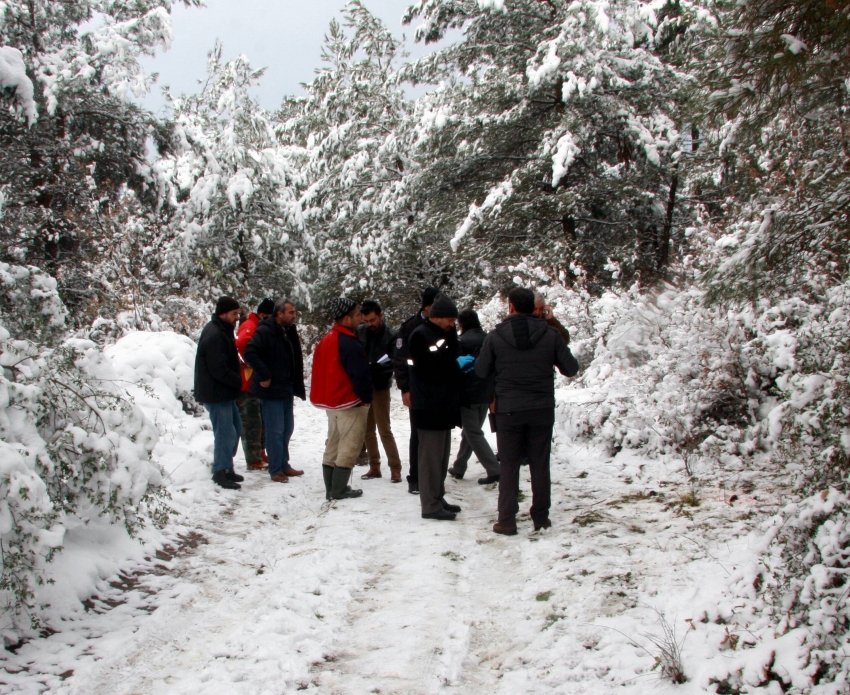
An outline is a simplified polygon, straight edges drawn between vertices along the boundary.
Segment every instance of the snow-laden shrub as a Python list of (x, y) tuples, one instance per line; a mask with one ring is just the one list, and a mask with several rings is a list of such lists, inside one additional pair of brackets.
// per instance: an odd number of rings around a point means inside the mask
[[(723, 618), (725, 634), (718, 657), (708, 667), (709, 682), (718, 684), (718, 692), (748, 693), (762, 687), (769, 688), (762, 692), (787, 692), (838, 695), (850, 687), (850, 608), (848, 604), (850, 581), (850, 497), (833, 489), (828, 489), (785, 507), (782, 512), (766, 522), (757, 561), (737, 572), (730, 581), (734, 610)], [(772, 680), (780, 686), (770, 689)]]
[(64, 337), (65, 309), (57, 292), (56, 281), (33, 268), (0, 264), (0, 431), (0, 550), (3, 559), (0, 600), (17, 625), (25, 613), (36, 620), (37, 588), (43, 580), (43, 567), (62, 546), (63, 520), (72, 515), (89, 524), (101, 518), (124, 525), (131, 534), (147, 520), (162, 521), (164, 513), (161, 471), (149, 458), (158, 434), (127, 396), (110, 363), (93, 341)]
[[(729, 584), (732, 610), (712, 678), (723, 693), (754, 692), (760, 687), (815, 693), (846, 693), (850, 671), (850, 490), (848, 483), (850, 439), (850, 402), (847, 382), (849, 342), (847, 318), (850, 313), (850, 282), (825, 288), (820, 295), (729, 306), (706, 305), (702, 291), (692, 287), (647, 296), (637, 292), (607, 293), (598, 299), (582, 298), (578, 292), (555, 287), (545, 290), (559, 317), (573, 332), (572, 349), (585, 367), (577, 380), (567, 384), (559, 403), (559, 426), (568, 436), (589, 438), (615, 452), (622, 448), (639, 448), (651, 454), (682, 458), (687, 474), (694, 474), (693, 457), (701, 458), (700, 474), (712, 474), (714, 465), (734, 459), (737, 466), (757, 468), (774, 483), (796, 489), (800, 498), (767, 522), (751, 568), (739, 573)], [(579, 303), (584, 303), (590, 325), (576, 326)]]

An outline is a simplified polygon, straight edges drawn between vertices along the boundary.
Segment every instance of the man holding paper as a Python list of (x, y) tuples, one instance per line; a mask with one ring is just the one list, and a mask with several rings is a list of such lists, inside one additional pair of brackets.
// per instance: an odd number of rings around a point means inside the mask
[(380, 453), (378, 446), (377, 430), (386, 453), (393, 483), (401, 483), (401, 461), (390, 423), (390, 392), (393, 375), (393, 359), (397, 332), (383, 321), (382, 307), (377, 301), (368, 300), (361, 303), (362, 324), (357, 328), (357, 335), (365, 348), (369, 361), (374, 391), (372, 405), (368, 414), (365, 442), (369, 458), (369, 471), (360, 478), (366, 480), (382, 477)]

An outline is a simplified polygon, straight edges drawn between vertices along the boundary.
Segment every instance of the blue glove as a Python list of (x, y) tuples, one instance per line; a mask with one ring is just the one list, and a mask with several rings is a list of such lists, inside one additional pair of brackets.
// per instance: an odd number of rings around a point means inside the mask
[(462, 372), (465, 373), (471, 372), (474, 368), (475, 357), (468, 355), (457, 357), (457, 362)]

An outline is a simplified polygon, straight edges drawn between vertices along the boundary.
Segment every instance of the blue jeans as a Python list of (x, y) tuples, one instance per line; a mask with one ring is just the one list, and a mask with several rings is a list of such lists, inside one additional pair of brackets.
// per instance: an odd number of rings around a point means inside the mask
[(236, 401), (232, 400), (219, 403), (208, 403), (204, 405), (210, 416), (214, 435), (214, 448), (213, 473), (233, 469), (233, 458), (236, 453), (242, 431), (242, 425)]
[(294, 424), (293, 401), (281, 399), (262, 399), (262, 414), (266, 439), (266, 451), (269, 462), (269, 475), (285, 474), (290, 469), (289, 460), (289, 443), (294, 430)]

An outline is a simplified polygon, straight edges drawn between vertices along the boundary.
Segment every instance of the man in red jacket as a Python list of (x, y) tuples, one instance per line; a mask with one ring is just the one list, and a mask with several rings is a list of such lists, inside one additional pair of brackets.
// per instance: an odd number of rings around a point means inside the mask
[(335, 323), (330, 332), (321, 339), (314, 352), (311, 381), (310, 401), (317, 407), (327, 410), (328, 420), (328, 435), (323, 460), (323, 474), (326, 490), (326, 499), (342, 499), (362, 496), (362, 490), (352, 490), (348, 484), (365, 436), (368, 413), (373, 396), (373, 389), (370, 366), (365, 350), (355, 332), (362, 318), (356, 302), (341, 296), (332, 302), (331, 311)]
[(244, 360), (245, 349), (255, 332), (259, 321), (271, 315), (274, 310), (274, 300), (265, 297), (259, 304), (256, 313), (252, 312), (240, 325), (237, 333), (236, 344), (241, 363), (242, 391), (237, 399), (237, 404), (243, 424), (241, 442), (248, 470), (265, 470), (268, 466), (265, 451), (265, 436), (260, 398), (250, 393), (250, 384), (253, 370)]

